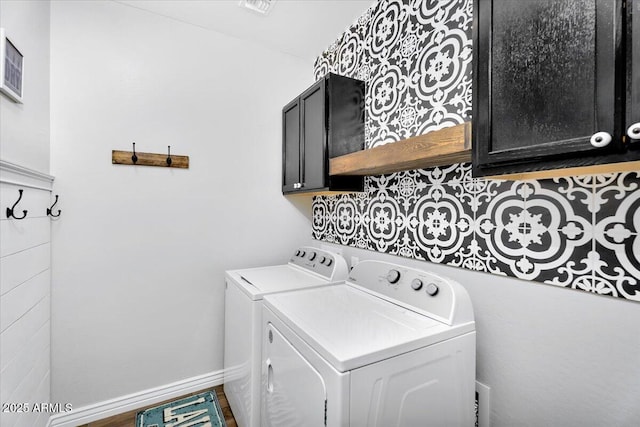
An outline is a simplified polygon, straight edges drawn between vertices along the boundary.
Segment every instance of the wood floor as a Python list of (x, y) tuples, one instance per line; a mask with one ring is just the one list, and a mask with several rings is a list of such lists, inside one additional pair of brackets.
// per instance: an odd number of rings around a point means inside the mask
[[(137, 412), (146, 409), (147, 407), (143, 407), (135, 410), (90, 423), (80, 427), (135, 427), (135, 419)], [(211, 390), (215, 391), (217, 397), (219, 401), (227, 427), (237, 427), (237, 425), (223, 391), (223, 387), (221, 385), (210, 389), (202, 390), (183, 396), (168, 400), (167, 402), (177, 400), (181, 398)], [(160, 402), (148, 407), (155, 407), (166, 402)]]

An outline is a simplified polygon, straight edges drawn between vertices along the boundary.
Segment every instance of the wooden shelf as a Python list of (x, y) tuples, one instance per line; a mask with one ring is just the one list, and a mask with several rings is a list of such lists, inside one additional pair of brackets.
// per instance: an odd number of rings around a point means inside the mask
[(330, 159), (330, 175), (381, 175), (400, 171), (439, 166), (471, 161), (471, 122), (464, 123), (393, 143), (344, 155)]

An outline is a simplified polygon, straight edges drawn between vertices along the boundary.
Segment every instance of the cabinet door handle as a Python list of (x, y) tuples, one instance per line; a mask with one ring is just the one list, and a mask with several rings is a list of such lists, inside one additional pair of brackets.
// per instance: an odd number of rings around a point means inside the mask
[(640, 122), (639, 122), (632, 124), (627, 130), (627, 136), (632, 139), (636, 140), (640, 140)]
[(610, 134), (606, 132), (598, 132), (591, 136), (590, 142), (592, 146), (599, 148), (607, 146), (612, 140), (612, 138)]

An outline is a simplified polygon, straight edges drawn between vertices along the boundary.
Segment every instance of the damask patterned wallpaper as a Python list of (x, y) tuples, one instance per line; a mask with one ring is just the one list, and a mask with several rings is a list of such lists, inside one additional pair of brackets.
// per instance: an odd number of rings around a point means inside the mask
[[(470, 164), (455, 164), (448, 167), (409, 171), (367, 178), (365, 193), (315, 197), (313, 203), (313, 235), (314, 239), (501, 275), (509, 276), (611, 296), (640, 301), (640, 172), (561, 178), (550, 180), (509, 181), (473, 179)], [(380, 0), (317, 59), (314, 67), (316, 78), (331, 72), (367, 81), (366, 117), (366, 142), (368, 148), (471, 120), (471, 36), (472, 0)]]
[(369, 148), (457, 124), (471, 118), (472, 4), (471, 0), (394, 1), (382, 0), (375, 4), (360, 17), (358, 21), (318, 58), (314, 66), (316, 80), (330, 72), (367, 81), (366, 112), (366, 143)]

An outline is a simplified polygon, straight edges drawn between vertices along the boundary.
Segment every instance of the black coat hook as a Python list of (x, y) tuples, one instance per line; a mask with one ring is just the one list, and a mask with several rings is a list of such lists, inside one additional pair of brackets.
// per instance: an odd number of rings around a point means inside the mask
[(170, 151), (170, 144), (168, 147), (168, 156), (166, 160), (167, 165), (170, 166), (171, 166), (172, 162)]
[(20, 201), (22, 199), (23, 191), (22, 189), (19, 189), (19, 196), (18, 200), (14, 203), (12, 207), (6, 209), (6, 214), (7, 218), (11, 218), (12, 217), (18, 220), (20, 220), (24, 219), (27, 215), (27, 210), (23, 210), (23, 216), (21, 217), (16, 217), (14, 214), (14, 210), (16, 206)]
[(52, 217), (59, 217), (61, 213), (61, 212), (60, 208), (57, 213), (57, 214), (54, 215), (52, 212), (54, 206), (57, 204), (59, 195), (55, 195), (55, 200), (53, 204), (50, 208), (47, 208), (47, 215), (51, 216)]
[(136, 164), (138, 160), (138, 158), (135, 151), (135, 142), (133, 142), (133, 154), (131, 158), (133, 163)]

